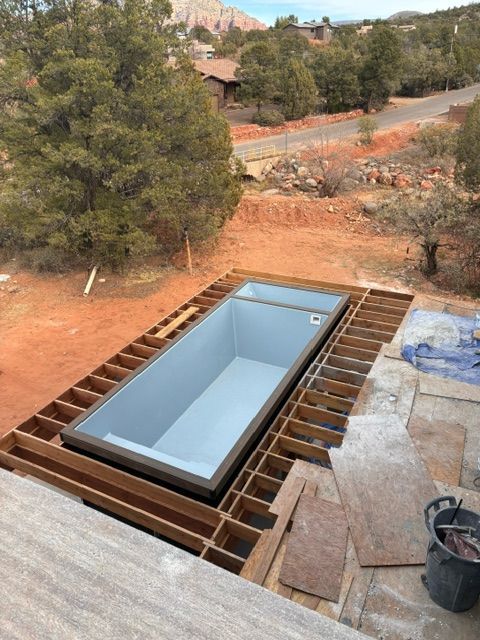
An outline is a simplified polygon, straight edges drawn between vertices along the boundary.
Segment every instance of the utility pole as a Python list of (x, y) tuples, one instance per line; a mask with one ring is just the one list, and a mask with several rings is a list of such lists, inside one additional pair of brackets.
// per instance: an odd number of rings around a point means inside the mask
[[(455, 24), (450, 45), (450, 50), (448, 60), (449, 64), (452, 61), (453, 53), (454, 40), (458, 30), (458, 24)], [(449, 71), (447, 68), (447, 76), (446, 83), (445, 92), (449, 92)]]

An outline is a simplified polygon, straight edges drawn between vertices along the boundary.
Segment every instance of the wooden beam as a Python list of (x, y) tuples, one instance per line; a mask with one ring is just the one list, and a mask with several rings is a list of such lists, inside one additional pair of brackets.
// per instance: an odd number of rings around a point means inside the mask
[(166, 338), (169, 334), (180, 326), (193, 315), (199, 311), (199, 308), (195, 306), (190, 306), (184, 311), (161, 329), (155, 334), (155, 338)]
[(251, 581), (257, 584), (262, 585), (267, 575), (273, 560), (276, 554), (282, 538), (293, 515), (298, 501), (306, 482), (305, 478), (295, 478), (289, 498), (285, 503), (284, 508), (278, 516), (276, 522), (271, 530), (268, 545), (254, 570)]

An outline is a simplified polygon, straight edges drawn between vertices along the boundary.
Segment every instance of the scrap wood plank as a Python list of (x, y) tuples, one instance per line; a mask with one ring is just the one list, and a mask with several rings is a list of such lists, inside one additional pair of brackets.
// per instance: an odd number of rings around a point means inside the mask
[(167, 337), (170, 333), (180, 326), (181, 324), (187, 320), (193, 315), (199, 311), (199, 308), (195, 306), (190, 306), (178, 316), (176, 317), (170, 322), (157, 332), (153, 337), (159, 338), (163, 338)]
[(262, 585), (267, 575), (271, 565), (279, 547), (283, 536), (293, 515), (306, 481), (304, 478), (295, 478), (290, 496), (288, 501), (278, 516), (276, 521), (270, 532), (269, 543), (264, 553), (257, 564), (250, 580), (255, 583)]
[(291, 494), (295, 479), (300, 477), (307, 480), (307, 486), (304, 492), (305, 494), (312, 483), (319, 487), (325, 479), (325, 475), (331, 474), (330, 470), (302, 460), (296, 459), (294, 463), (269, 509), (270, 513), (277, 515), (283, 510), (284, 506), (289, 500)]
[(433, 480), (442, 481), (456, 486), (460, 483), (465, 439), (465, 428), (459, 424), (442, 420), (431, 420), (412, 414), (408, 425), (408, 429), (417, 449), (425, 463)]
[(359, 416), (349, 419), (349, 426), (342, 447), (330, 451), (334, 474), (348, 521), (360, 565), (365, 566), (424, 564), (428, 538), (423, 518), (423, 506), (438, 493), (399, 415), (380, 415), (375, 416)]
[(270, 529), (265, 529), (260, 536), (244, 564), (240, 573), (240, 576), (247, 580), (251, 580), (253, 578), (257, 565), (267, 550), (270, 543)]
[(343, 509), (340, 505), (311, 496), (302, 495), (299, 500), (287, 546), (279, 580), (283, 583), (315, 596), (338, 602), (340, 594), (347, 543), (348, 527)]

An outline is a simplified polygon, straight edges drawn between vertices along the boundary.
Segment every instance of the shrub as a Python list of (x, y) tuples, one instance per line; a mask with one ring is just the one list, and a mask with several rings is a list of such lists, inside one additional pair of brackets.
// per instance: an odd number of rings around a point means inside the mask
[(255, 114), (252, 119), (252, 122), (260, 126), (277, 126), (282, 124), (285, 122), (285, 118), (283, 114), (276, 110), (271, 110), (267, 111), (261, 111)]
[(457, 137), (456, 127), (451, 125), (430, 125), (421, 129), (418, 136), (418, 141), (422, 149), (431, 157), (439, 157), (452, 156), (455, 154), (457, 145)]
[(366, 115), (359, 118), (358, 123), (358, 131), (360, 135), (360, 141), (363, 145), (367, 145), (371, 144), (375, 132), (378, 128), (378, 123), (370, 116)]

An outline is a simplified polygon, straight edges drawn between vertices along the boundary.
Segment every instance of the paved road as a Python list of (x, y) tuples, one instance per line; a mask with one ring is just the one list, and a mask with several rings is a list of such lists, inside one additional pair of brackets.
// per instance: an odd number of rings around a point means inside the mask
[[(480, 91), (480, 83), (467, 88), (437, 95), (415, 103), (410, 106), (405, 106), (379, 113), (373, 116), (377, 122), (380, 130), (395, 127), (408, 122), (414, 122), (447, 112), (450, 104), (466, 102), (472, 100)], [(320, 135), (327, 136), (330, 141), (350, 136), (357, 133), (357, 124), (354, 120), (324, 126), (306, 129), (288, 134), (288, 149), (299, 148), (319, 139)], [(261, 146), (274, 145), (279, 149), (284, 150), (286, 142), (286, 134), (280, 134), (234, 145), (235, 152), (239, 152), (257, 148)]]

